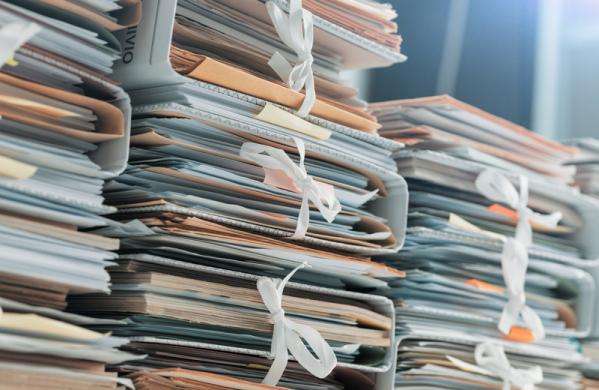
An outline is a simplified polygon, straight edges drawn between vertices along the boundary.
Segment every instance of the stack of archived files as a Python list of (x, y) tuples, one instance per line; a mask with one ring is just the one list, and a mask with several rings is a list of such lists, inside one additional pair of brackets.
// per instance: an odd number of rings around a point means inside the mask
[[(383, 64), (401, 59), (397, 46), (387, 47), (365, 36), (395, 14), (387, 8), (363, 1), (335, 1), (354, 4), (354, 8), (339, 8), (328, 2), (310, 1), (316, 15), (300, 24), (284, 23), (277, 27), (303, 27), (305, 45), (314, 26), (314, 70), (318, 98), (303, 119), (295, 110), (304, 102), (304, 94), (276, 81), (266, 62), (275, 51), (295, 64), (299, 59), (280, 41), (265, 7), (287, 21), (287, 6), (298, 16), (297, 2), (203, 1), (163, 2), (144, 0), (142, 21), (133, 34), (129, 29), (122, 39), (136, 42), (117, 71), (135, 102), (128, 170), (105, 186), (105, 197), (118, 211), (112, 218), (124, 224), (103, 229), (106, 235), (122, 238), (118, 267), (111, 269), (112, 294), (78, 297), (70, 302), (75, 311), (121, 322), (94, 328), (131, 339), (125, 350), (146, 355), (144, 359), (116, 367), (140, 386), (174, 386), (183, 377), (200, 389), (217, 374), (221, 380), (246, 381), (299, 389), (365, 388), (378, 387), (395, 359), (393, 305), (388, 298), (360, 293), (387, 286), (381, 279), (404, 274), (369, 259), (376, 254), (393, 253), (401, 246), (408, 193), (390, 154), (401, 146), (376, 134), (379, 124), (353, 100), (322, 92), (319, 87), (348, 90), (336, 77), (343, 64), (345, 52), (324, 50), (325, 45), (349, 52), (356, 50)], [(369, 211), (369, 204), (393, 204), (399, 212), (390, 220)], [(364, 36), (347, 29), (343, 23), (356, 24), (365, 18)], [(304, 58), (302, 68), (309, 80), (312, 58)], [(352, 66), (364, 66), (360, 56), (354, 56)]]
[(579, 188), (581, 192), (597, 198), (599, 198), (599, 140), (592, 138), (583, 138), (566, 141), (567, 144), (577, 147), (582, 152), (566, 164), (576, 167), (575, 181), (575, 185)]
[[(574, 166), (576, 170), (574, 186), (580, 189), (581, 192), (595, 198), (599, 198), (599, 140), (592, 138), (582, 138), (565, 141), (567, 144), (578, 148), (581, 152), (565, 165)], [(597, 339), (599, 332), (595, 331), (583, 342), (583, 353), (591, 359), (591, 361), (583, 372), (586, 378), (585, 380), (586, 388), (590, 389), (599, 388), (599, 343)], [(595, 232), (592, 237), (597, 237)]]
[(125, 11), (131, 18), (124, 23), (134, 23), (133, 14), (140, 12), (134, 1), (0, 1), (0, 335), (0, 388), (115, 389), (132, 383), (105, 371), (105, 365), (120, 363), (135, 356), (117, 349), (127, 341), (81, 328), (98, 320), (66, 313), (67, 295), (109, 291), (109, 276), (105, 269), (117, 257), (118, 241), (78, 230), (106, 225), (109, 221), (100, 215), (112, 212), (115, 208), (103, 205), (102, 187), (106, 179), (116, 176), (126, 166), (131, 108), (129, 98), (117, 84), (109, 78), (113, 62), (119, 57), (120, 45), (112, 32), (122, 20), (115, 15)]
[[(396, 307), (396, 332), (399, 344), (396, 388), (445, 388), (458, 389), (501, 388), (503, 381), (517, 387), (535, 384), (541, 388), (572, 389), (581, 387), (581, 374), (577, 368), (587, 360), (579, 353), (579, 343), (574, 337), (584, 337), (589, 331), (595, 283), (587, 271), (596, 263), (584, 259), (585, 243), (580, 239), (589, 223), (587, 215), (597, 215), (597, 203), (568, 186), (573, 176), (573, 169), (561, 165), (577, 153), (577, 149), (544, 139), (528, 130), (447, 96), (374, 103), (370, 108), (382, 124), (381, 135), (407, 145), (395, 155), (400, 174), (408, 181), (409, 195), (408, 226), (404, 248), (396, 255), (379, 257), (381, 261), (406, 273), (406, 278), (389, 281), (391, 288), (380, 292), (394, 300)], [(526, 243), (526, 229), (516, 228), (521, 213), (527, 216), (533, 232), (532, 242)], [(524, 255), (501, 253), (516, 242), (522, 243)], [(535, 322), (533, 311), (543, 324)]]

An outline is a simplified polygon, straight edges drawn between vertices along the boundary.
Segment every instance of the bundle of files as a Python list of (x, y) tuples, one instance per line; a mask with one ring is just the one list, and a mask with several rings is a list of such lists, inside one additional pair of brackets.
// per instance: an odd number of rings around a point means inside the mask
[[(395, 154), (400, 174), (408, 181), (409, 193), (408, 225), (404, 247), (398, 254), (381, 256), (378, 260), (406, 273), (406, 277), (389, 280), (391, 288), (379, 290), (396, 303), (396, 329), (399, 345), (395, 388), (500, 388), (503, 381), (517, 387), (536, 384), (542, 388), (581, 388), (581, 373), (577, 368), (587, 360), (578, 352), (579, 344), (575, 338), (587, 336), (593, 314), (594, 283), (589, 272), (596, 264), (584, 257), (590, 246), (585, 232), (597, 210), (595, 202), (568, 186), (573, 176), (573, 168), (561, 165), (579, 152), (574, 148), (544, 139), (521, 127), (447, 96), (432, 97), (376, 103), (369, 106), (382, 125), (381, 134), (407, 146)], [(532, 241), (527, 243), (526, 220), (532, 230)]]
[[(313, 115), (362, 130), (373, 131), (377, 128), (372, 116), (367, 113), (365, 103), (357, 98), (357, 91), (344, 80), (341, 74), (341, 70), (390, 65), (405, 58), (400, 52), (401, 37), (395, 34), (398, 26), (392, 21), (397, 15), (389, 6), (370, 1), (342, 0), (274, 1), (252, 0), (248, 1), (222, 0), (183, 0), (178, 2), (172, 34), (170, 61), (176, 71), (194, 78), (241, 92), (292, 108), (299, 108), (302, 97), (298, 89), (291, 90), (278, 78), (284, 66), (269, 66), (287, 60), (306, 60), (309, 55), (314, 60), (311, 66), (318, 101), (311, 111)], [(298, 12), (294, 9), (298, 3), (314, 15), (310, 19), (314, 26), (314, 43), (312, 48), (303, 47), (301, 52), (294, 52), (293, 46), (301, 46), (301, 38), (293, 36), (294, 21), (287, 23), (279, 16), (287, 12)], [(290, 41), (294, 41), (292, 46), (278, 38), (280, 32), (287, 29)], [(277, 57), (270, 58), (277, 51)]]
[[(355, 91), (342, 83), (338, 75), (341, 68), (389, 64), (402, 59), (390, 8), (363, 1), (305, 1), (305, 8), (314, 7), (312, 19), (294, 2), (228, 1), (189, 1), (167, 2), (144, 0), (140, 26), (120, 33), (125, 52), (116, 73), (133, 98), (134, 108), (129, 166), (123, 174), (106, 185), (104, 195), (119, 211), (111, 217), (118, 223), (101, 230), (105, 235), (122, 239), (118, 267), (111, 268), (111, 295), (94, 294), (72, 298), (70, 307), (78, 312), (116, 322), (92, 327), (132, 340), (123, 350), (146, 355), (144, 359), (117, 366), (119, 372), (144, 386), (174, 386), (183, 378), (201, 383), (212, 375), (225, 375), (237, 380), (301, 389), (342, 388), (348, 383), (365, 388), (376, 386), (395, 360), (393, 303), (385, 297), (363, 293), (388, 285), (380, 278), (400, 276), (404, 273), (370, 260), (373, 255), (396, 252), (402, 242), (406, 216), (399, 212), (390, 219), (369, 210), (372, 204), (378, 208), (407, 203), (407, 190), (390, 155), (401, 146), (376, 134), (379, 125), (355, 97)], [(289, 22), (288, 28), (302, 28), (305, 52), (295, 52), (278, 38), (285, 23), (273, 27), (268, 11), (285, 20), (301, 16), (304, 26)], [(294, 63), (306, 80), (305, 93), (284, 84), (266, 62), (276, 52), (274, 61)], [(314, 71), (316, 99), (311, 100), (311, 67)], [(336, 4), (352, 4), (352, 8), (338, 8)], [(315, 39), (308, 45), (313, 25)]]
[[(592, 138), (583, 138), (564, 141), (565, 143), (578, 148), (580, 152), (569, 161), (564, 164), (575, 167), (576, 171), (575, 178), (573, 186), (577, 188), (583, 193), (595, 198), (599, 198), (599, 140)], [(582, 348), (584, 355), (588, 357), (591, 361), (584, 367), (583, 373), (585, 377), (585, 384), (587, 389), (591, 389), (599, 387), (599, 343), (597, 339), (599, 336), (599, 325), (595, 319), (595, 325), (589, 337), (584, 340)], [(590, 239), (596, 242), (597, 233), (595, 229), (596, 224), (592, 224), (587, 227)], [(595, 272), (595, 278), (596, 284), (599, 277), (599, 272)], [(596, 246), (599, 251), (599, 242)]]
[(79, 327), (99, 321), (62, 312), (67, 307), (67, 295), (109, 291), (109, 276), (105, 269), (117, 257), (118, 241), (83, 231), (110, 223), (103, 215), (116, 210), (103, 204), (102, 187), (106, 179), (116, 176), (126, 165), (131, 107), (128, 96), (110, 77), (113, 62), (119, 58), (120, 46), (112, 31), (123, 26), (118, 23), (134, 23), (141, 10), (139, 1), (20, 1), (0, 1), (0, 309), (0, 374), (2, 388), (91, 388), (116, 388), (130, 383), (104, 371), (104, 365), (120, 363), (131, 358), (131, 354), (117, 350), (126, 340), (107, 336)]
[(581, 192), (597, 198), (599, 197), (599, 140), (592, 138), (574, 139), (566, 142), (568, 144), (576, 147), (581, 151), (569, 161), (564, 164), (575, 167), (576, 171), (574, 185), (579, 188)]

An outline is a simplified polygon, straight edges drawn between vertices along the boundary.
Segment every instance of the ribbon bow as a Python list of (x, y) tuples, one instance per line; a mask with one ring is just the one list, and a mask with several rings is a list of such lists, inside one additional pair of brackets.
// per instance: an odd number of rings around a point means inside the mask
[(519, 194), (508, 179), (496, 170), (488, 169), (480, 173), (476, 181), (476, 186), (480, 193), (491, 200), (503, 203), (518, 211), (518, 220), (515, 237), (507, 239), (504, 244), (501, 260), (503, 277), (507, 288), (508, 296), (508, 302), (503, 310), (498, 328), (503, 334), (508, 334), (520, 314), (526, 326), (530, 329), (537, 340), (544, 338), (545, 334), (542, 322), (537, 313), (527, 305), (524, 290), (526, 273), (529, 261), (528, 254), (528, 249), (532, 242), (532, 229), (530, 224), (531, 220), (548, 227), (555, 227), (561, 218), (561, 213), (557, 212), (550, 215), (543, 215), (534, 212), (527, 207), (528, 201), (528, 179), (523, 176), (519, 176)]
[(15, 52), (17, 50), (34, 35), (42, 29), (38, 24), (27, 22), (13, 22), (5, 25), (0, 29), (0, 67), (2, 66), (11, 59)]
[(486, 342), (477, 345), (475, 349), (475, 360), (477, 365), (470, 364), (450, 356), (446, 356), (455, 366), (463, 370), (478, 373), (483, 375), (499, 377), (503, 380), (503, 390), (510, 390), (512, 384), (518, 387), (522, 390), (534, 390), (534, 385), (543, 382), (543, 374), (541, 366), (536, 366), (526, 369), (517, 369), (512, 367), (508, 359), (502, 346)]
[(309, 201), (312, 201), (319, 211), (328, 222), (332, 222), (341, 210), (341, 205), (335, 194), (334, 186), (328, 184), (315, 181), (307, 172), (305, 166), (305, 147), (302, 140), (294, 137), (294, 141), (298, 150), (300, 158), (299, 166), (281, 149), (251, 142), (247, 142), (242, 145), (240, 151), (240, 156), (248, 159), (262, 166), (267, 174), (275, 170), (282, 171), (293, 183), (302, 195), (302, 202), (295, 232), (291, 238), (296, 239), (304, 238), (307, 231), (310, 217)]
[(294, 67), (279, 51), (274, 53), (268, 63), (281, 79), (294, 91), (300, 91), (305, 85), (306, 89), (305, 97), (297, 113), (301, 117), (307, 117), (316, 100), (312, 66), (313, 60), (312, 52), (313, 42), (313, 16), (311, 12), (303, 9), (301, 0), (290, 0), (288, 16), (274, 1), (270, 0), (265, 3), (268, 13), (281, 40), (296, 53), (298, 62)]
[[(271, 314), (271, 318), (274, 324), (271, 346), (271, 353), (274, 357), (274, 361), (262, 383), (270, 385), (276, 385), (282, 376), (289, 358), (289, 350), (300, 365), (316, 377), (321, 378), (327, 377), (336, 365), (337, 359), (332, 349), (319, 332), (306, 325), (296, 323), (286, 317), (282, 305), (283, 290), (286, 284), (298, 270), (308, 265), (304, 262), (294, 269), (282, 280), (265, 277), (260, 277), (257, 282), (257, 288), (264, 303)], [(310, 349), (305, 346), (306, 342)]]

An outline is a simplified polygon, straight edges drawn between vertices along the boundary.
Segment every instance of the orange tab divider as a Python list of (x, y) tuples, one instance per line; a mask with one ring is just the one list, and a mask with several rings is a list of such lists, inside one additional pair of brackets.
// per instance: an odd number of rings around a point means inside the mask
[(518, 221), (519, 216), (518, 212), (502, 205), (498, 204), (494, 204), (486, 208), (490, 211), (496, 214), (499, 214), (505, 216), (509, 218), (513, 221)]
[(495, 285), (476, 279), (470, 279), (465, 282), (465, 283), (469, 285), (484, 291), (488, 292), (492, 292), (502, 294), (504, 293), (504, 288)]
[(502, 337), (506, 340), (524, 343), (531, 343), (535, 341), (535, 337), (530, 329), (518, 326), (512, 326), (509, 333)]

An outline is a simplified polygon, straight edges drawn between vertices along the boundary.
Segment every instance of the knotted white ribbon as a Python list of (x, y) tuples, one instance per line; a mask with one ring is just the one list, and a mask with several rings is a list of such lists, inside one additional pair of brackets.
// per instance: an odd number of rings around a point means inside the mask
[[(283, 374), (288, 362), (290, 352), (302, 367), (318, 378), (323, 378), (329, 375), (336, 365), (337, 359), (332, 349), (318, 331), (306, 325), (296, 323), (286, 317), (282, 305), (283, 291), (286, 284), (298, 270), (308, 265), (304, 262), (294, 269), (282, 280), (265, 277), (258, 278), (257, 288), (265, 305), (270, 312), (274, 327), (271, 344), (271, 353), (274, 357), (274, 361), (262, 383), (270, 385), (276, 385)], [(311, 348), (309, 350), (305, 343)]]
[(297, 113), (301, 117), (306, 117), (314, 105), (316, 98), (312, 66), (313, 60), (312, 52), (313, 42), (313, 17), (312, 13), (302, 8), (302, 0), (289, 0), (289, 14), (285, 13), (274, 1), (270, 0), (265, 3), (268, 13), (281, 40), (296, 53), (298, 63), (294, 66), (282, 55), (278, 51), (273, 54), (268, 63), (281, 79), (292, 89), (299, 92), (305, 85), (305, 97)]
[(315, 181), (307, 172), (305, 166), (305, 147), (302, 140), (294, 137), (294, 139), (300, 158), (299, 166), (281, 149), (265, 145), (249, 142), (244, 143), (240, 150), (240, 156), (250, 160), (260, 165), (266, 170), (280, 170), (288, 177), (299, 190), (302, 195), (302, 201), (295, 232), (291, 238), (296, 239), (304, 238), (308, 229), (310, 214), (309, 202), (311, 200), (328, 223), (332, 222), (341, 210), (341, 205), (335, 194), (334, 186), (328, 184)]
[(15, 52), (34, 35), (41, 30), (41, 27), (37, 24), (29, 22), (12, 22), (5, 25), (0, 28), (0, 67), (4, 65), (7, 61), (11, 59)]
[(523, 390), (533, 390), (535, 386), (543, 381), (543, 374), (541, 366), (536, 366), (526, 369), (517, 369), (512, 367), (508, 359), (502, 346), (486, 342), (477, 345), (475, 349), (475, 360), (477, 365), (473, 365), (450, 356), (446, 356), (454, 365), (462, 370), (472, 372), (478, 373), (483, 375), (499, 377), (503, 380), (503, 390), (510, 390), (512, 384)]
[(505, 239), (501, 260), (503, 277), (507, 288), (508, 296), (508, 302), (503, 310), (498, 328), (503, 334), (508, 334), (520, 315), (526, 325), (530, 329), (537, 340), (544, 338), (545, 334), (542, 322), (537, 313), (527, 305), (524, 290), (526, 273), (528, 265), (528, 249), (532, 243), (532, 230), (530, 220), (548, 227), (555, 227), (561, 218), (561, 213), (557, 212), (550, 215), (544, 215), (534, 212), (527, 207), (528, 201), (528, 178), (519, 175), (519, 194), (509, 180), (497, 170), (487, 169), (479, 174), (476, 180), (476, 186), (480, 193), (491, 200), (506, 204), (513, 209), (518, 211), (518, 220), (515, 237)]

